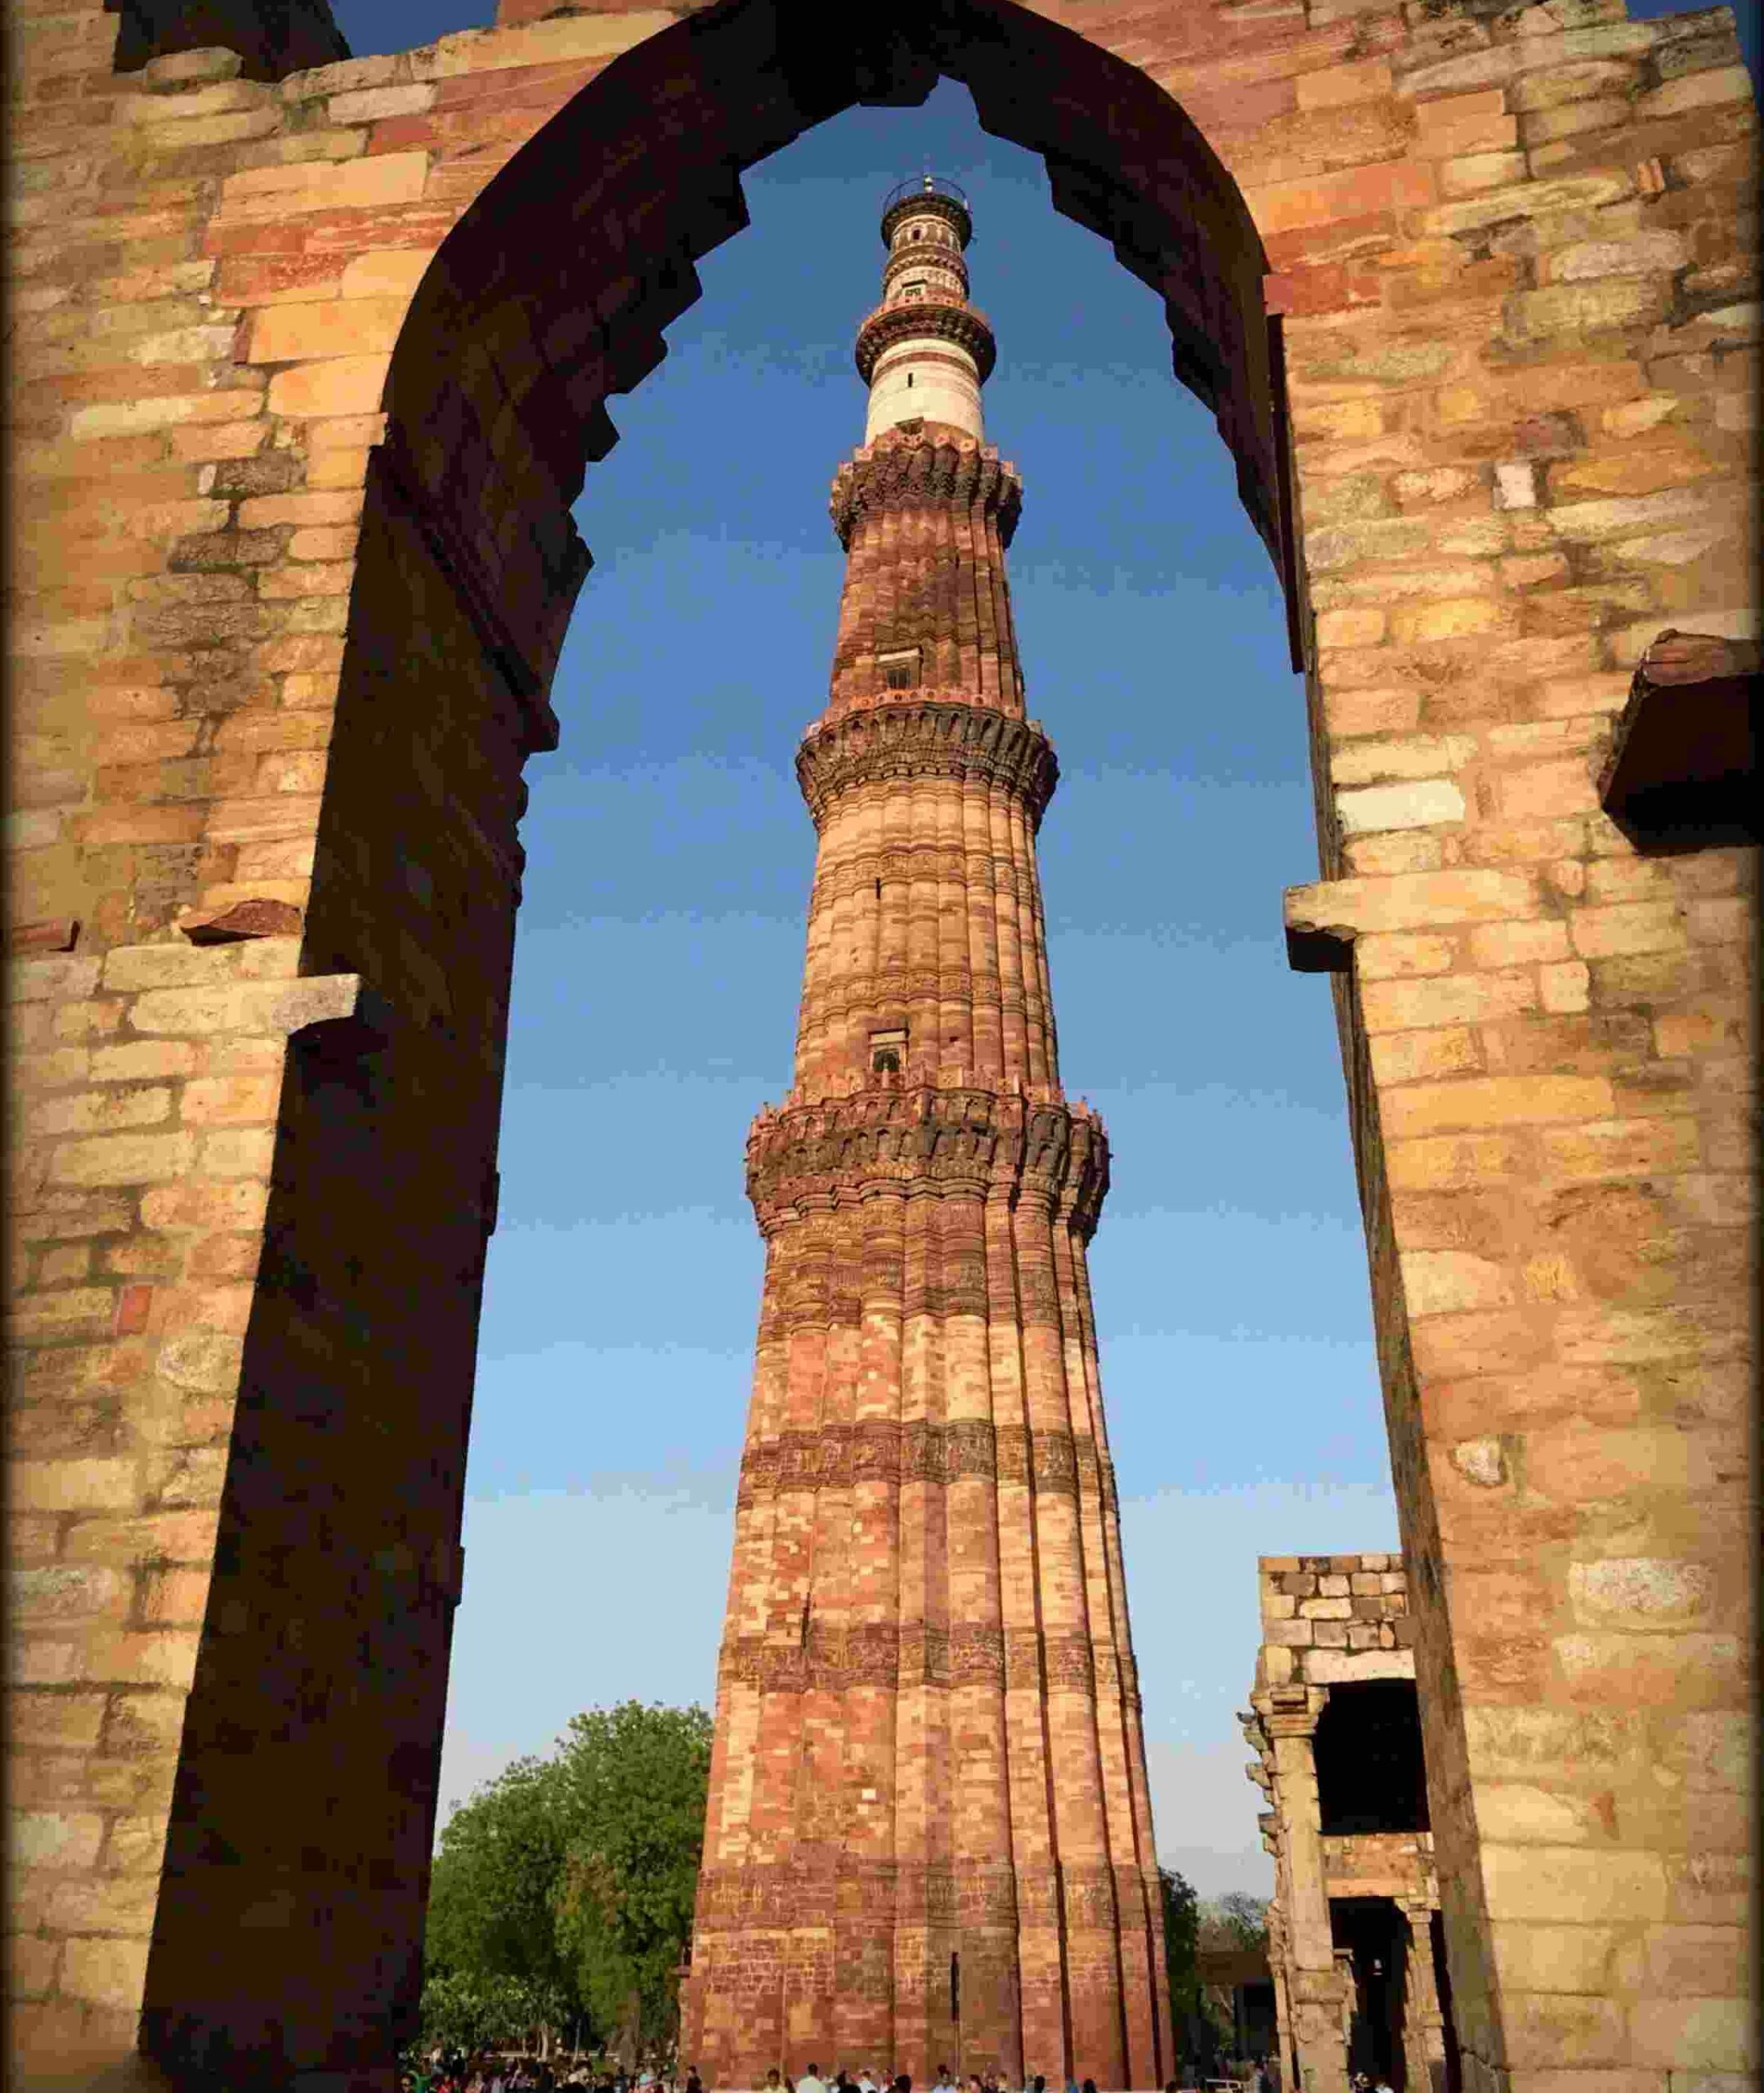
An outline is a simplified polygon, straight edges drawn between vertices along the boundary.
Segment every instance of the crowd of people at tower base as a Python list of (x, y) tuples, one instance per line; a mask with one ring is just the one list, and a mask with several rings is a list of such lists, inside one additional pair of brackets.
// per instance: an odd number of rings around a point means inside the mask
[[(470, 2056), (458, 2051), (435, 2053), (426, 2063), (406, 2070), (402, 2079), (405, 2093), (558, 2093), (566, 2087), (589, 2088), (589, 2093), (706, 2093), (696, 2066), (669, 2072), (607, 2070), (579, 2061), (562, 2070), (548, 2062), (480, 2055)], [(842, 2067), (830, 2082), (821, 2079), (818, 2064), (811, 2061), (804, 2075), (794, 2080), (774, 2066), (753, 2093), (913, 2093), (913, 2079), (905, 2072), (880, 2074), (862, 2068), (854, 2075)], [(1016, 2093), (994, 2073), (958, 2074), (940, 2064), (931, 2093)], [(1245, 2086), (1246, 2093), (1278, 2093), (1273, 2077), (1259, 2058), (1249, 2078), (1224, 2082)], [(1362, 2075), (1354, 2080), (1354, 2093), (1390, 2093), (1387, 2082), (1373, 2083)], [(1025, 2077), (1020, 2093), (1047, 2093), (1048, 2080), (1040, 2074)], [(1067, 2080), (1063, 2093), (1099, 2093), (1095, 2082)], [(1185, 2093), (1185, 2082), (1171, 2078), (1163, 2093)]]

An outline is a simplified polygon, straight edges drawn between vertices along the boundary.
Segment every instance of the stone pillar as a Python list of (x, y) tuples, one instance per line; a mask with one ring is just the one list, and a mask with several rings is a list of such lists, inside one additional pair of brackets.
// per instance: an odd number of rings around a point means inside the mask
[(1444, 2019), (1435, 1978), (1431, 1920), (1435, 1907), (1430, 1899), (1404, 1898), (1398, 1900), (1409, 1928), (1404, 1998), (1404, 2041), (1409, 2093), (1444, 2093), (1447, 2082)]
[(1275, 1800), (1282, 1831), (1291, 2037), (1297, 2057), (1304, 2093), (1345, 2093), (1348, 2083), (1345, 2019), (1351, 1997), (1351, 1979), (1344, 1978), (1335, 1956), (1323, 1866), (1314, 1746), (1316, 1723), (1327, 1699), (1326, 1687), (1276, 1686), (1256, 1696), (1273, 1752)]
[[(1294, 2037), (1292, 2020), (1287, 1961), (1289, 1946), (1283, 1910), (1277, 1898), (1267, 1913), (1269, 1968), (1274, 1993), (1279, 2086), (1283, 2093), (1290, 2093)], [(1263, 1818), (1264, 1824), (1272, 1824), (1272, 1817)]]

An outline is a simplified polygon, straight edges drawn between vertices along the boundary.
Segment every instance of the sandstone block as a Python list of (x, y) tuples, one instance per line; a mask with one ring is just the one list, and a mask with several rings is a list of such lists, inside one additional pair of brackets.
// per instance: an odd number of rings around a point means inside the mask
[(119, 1082), (189, 1074), (195, 1067), (196, 1051), (190, 1042), (180, 1040), (157, 1039), (128, 1042), (93, 1049), (90, 1060), (90, 1078), (95, 1082)]
[(104, 959), (104, 985), (108, 988), (125, 993), (151, 988), (182, 986), (225, 978), (232, 970), (225, 956), (202, 950), (181, 940), (177, 943), (115, 947)]
[(154, 1125), (168, 1118), (172, 1092), (163, 1087), (141, 1086), (123, 1088), (91, 1090), (41, 1098), (25, 1110), (22, 1130), (30, 1136), (108, 1132)]
[(1381, 610), (1354, 607), (1321, 612), (1315, 623), (1319, 648), (1354, 648), (1373, 645), (1384, 636), (1385, 616)]
[(1656, 1853), (1614, 1848), (1600, 1849), (1489, 1840), (1482, 1847), (1483, 1871), (1490, 1918), (1498, 1923), (1529, 1920), (1593, 1924), (1662, 1920), (1665, 1917), (1666, 1885), (1663, 1862)]
[(1466, 765), (1476, 755), (1477, 744), (1471, 737), (1412, 735), (1359, 741), (1354, 746), (1336, 750), (1330, 760), (1331, 775), (1338, 786), (1364, 785), (1377, 781), (1432, 781)]
[(1713, 1598), (1713, 1580), (1707, 1565), (1698, 1562), (1636, 1557), (1618, 1557), (1571, 1564), (1568, 1587), (1577, 1618), (1601, 1625), (1620, 1626), (1631, 1629), (1671, 1629), (1700, 1617), (1708, 1611)]
[(419, 82), (355, 89), (332, 96), (327, 113), (332, 123), (345, 125), (377, 121), (388, 118), (421, 114), (432, 105), (436, 95), (432, 86)]
[(1560, 1994), (1529, 1993), (1512, 1997), (1506, 2014), (1507, 2051), (1516, 2073), (1546, 2074), (1550, 2072), (1618, 2066), (1627, 2061), (1628, 2048), (1622, 2006), (1613, 2000)]
[(137, 2011), (142, 1997), (150, 1936), (145, 1933), (135, 1938), (116, 1936), (76, 1936), (66, 1941), (62, 1958), (61, 1987), (63, 1996), (93, 2005)]
[(103, 960), (96, 957), (59, 955), (12, 962), (8, 968), (8, 1000), (14, 1003), (34, 1001), (60, 1001), (90, 995), (97, 986)]
[(672, 25), (674, 17), (665, 9), (636, 9), (614, 16), (557, 17), (515, 28), (466, 31), (445, 37), (412, 55), (412, 69), (418, 78), (443, 79), (513, 68), (609, 59)]
[(292, 981), (244, 981), (211, 988), (150, 991), (138, 997), (130, 1010), (130, 1024), (137, 1033), (202, 1035), (240, 1032), (258, 1035), (293, 1033), (311, 1024), (353, 1015), (360, 993), (359, 977), (334, 975)]
[(1450, 975), (1421, 979), (1368, 982), (1362, 988), (1362, 1006), (1368, 1029), (1374, 1033), (1488, 1022), (1536, 1008), (1538, 985), (1529, 970), (1473, 975)]
[(1404, 1297), (1411, 1315), (1421, 1315), (1507, 1305), (1514, 1296), (1511, 1278), (1503, 1265), (1468, 1252), (1429, 1251), (1406, 1253), (1401, 1258)]
[(195, 1157), (195, 1136), (181, 1133), (121, 1133), (63, 1143), (52, 1153), (48, 1171), (51, 1182), (80, 1185), (146, 1185), (175, 1177), (187, 1171)]
[(1569, 932), (1575, 952), (1588, 960), (1620, 955), (1682, 950), (1688, 942), (1686, 914), (1674, 900), (1577, 908), (1569, 913)]
[(272, 1126), (210, 1132), (203, 1142), (199, 1166), (204, 1175), (215, 1178), (268, 1176), (273, 1160), (275, 1135)]
[(100, 1511), (132, 1508), (137, 1499), (134, 1462), (123, 1458), (15, 1462), (10, 1472), (14, 1504), (21, 1510), (49, 1512)]
[[(1489, 637), (1519, 630), (1518, 617), (1513, 607), (1489, 595), (1447, 595), (1442, 600), (1419, 605), (1404, 605), (1392, 612), (1392, 640), (1402, 646), (1425, 646), (1439, 643)], [(1476, 580), (1492, 591), (1494, 577), (1492, 570)], [(1454, 585), (1468, 577), (1452, 577)]]
[(1354, 964), (1357, 975), (1363, 982), (1437, 975), (1449, 971), (1455, 952), (1451, 939), (1437, 934), (1387, 932), (1362, 935), (1354, 944)]
[(401, 295), (358, 296), (306, 303), (285, 303), (259, 308), (251, 324), (245, 356), (253, 363), (294, 363), (315, 359), (369, 356), (393, 348), (408, 311), (409, 298)]
[(1385, 96), (1391, 91), (1390, 66), (1381, 59), (1332, 66), (1299, 75), (1296, 85), (1299, 109), (1309, 110)]
[(1464, 1073), (1481, 1073), (1484, 1062), (1475, 1033), (1466, 1027), (1448, 1027), (1435, 1030), (1400, 1032), (1376, 1035), (1368, 1042), (1374, 1075), (1381, 1084), (1404, 1082)]
[(267, 529), (290, 523), (300, 527), (354, 525), (360, 520), (364, 500), (360, 492), (326, 490), (260, 495), (244, 500), (240, 504), (239, 522), (242, 528)]
[(1426, 233), (1449, 237), (1522, 218), (1543, 218), (1569, 212), (1587, 211), (1623, 199), (1633, 192), (1627, 174), (1602, 173), (1520, 183), (1471, 199), (1439, 205), (1425, 213), (1421, 223)]
[(1568, 952), (1567, 926), (1558, 918), (1540, 918), (1528, 921), (1479, 926), (1470, 932), (1469, 949), (1473, 966), (1490, 970), (1565, 959)]
[(1745, 1934), (1742, 1927), (1703, 1925), (1666, 1925), (1649, 1928), (1645, 1945), (1648, 1990), (1664, 1997), (1676, 1999), (1739, 1998), (1745, 1994), (1748, 1979)]
[(1523, 180), (1527, 172), (1526, 155), (1515, 149), (1463, 154), (1445, 159), (1440, 166), (1439, 178), (1440, 193), (1446, 197), (1471, 196)]
[(241, 221), (283, 217), (293, 213), (379, 208), (416, 200), (422, 195), (428, 174), (428, 155), (422, 151), (385, 154), (338, 162), (311, 162), (248, 168), (225, 177), (221, 185), (220, 216), (226, 220)]
[(1392, 1140), (1402, 1140), (1453, 1129), (1470, 1130), (1610, 1118), (1613, 1099), (1612, 1086), (1607, 1078), (1582, 1076), (1535, 1076), (1521, 1078), (1494, 1077), (1407, 1087), (1385, 1101), (1386, 1132)]
[(1577, 242), (1555, 250), (1547, 257), (1548, 276), (1555, 281), (1565, 283), (1616, 275), (1642, 275), (1682, 268), (1688, 259), (1684, 236), (1675, 230), (1660, 229), (1636, 233), (1623, 239)]
[(150, 1228), (171, 1230), (253, 1230), (261, 1225), (268, 1196), (267, 1184), (199, 1181), (186, 1178), (179, 1182), (149, 1190), (141, 1200), (141, 1219)]
[(1584, 962), (1575, 961), (1544, 966), (1540, 970), (1540, 997), (1543, 1009), (1553, 1014), (1571, 1014), (1585, 1011), (1590, 1007), (1590, 970)]
[(1535, 343), (1563, 334), (1582, 336), (1650, 324), (1664, 319), (1671, 303), (1671, 285), (1654, 278), (1612, 275), (1583, 281), (1560, 283), (1516, 294), (1507, 305), (1505, 325), (1506, 338), (1520, 345)]
[[(1485, 1488), (1498, 1488), (1510, 1479), (1504, 1443), (1497, 1436), (1486, 1436), (1458, 1441), (1449, 1449), (1452, 1464), (1466, 1480)], [(1480, 1623), (1485, 1618), (1482, 1602), (1489, 1579), (1483, 1578), (1476, 1580), (1476, 1616)], [(1453, 1591), (1459, 1591), (1466, 1580), (1454, 1577)]]
[(272, 413), (294, 418), (352, 414), (378, 408), (390, 359), (387, 355), (337, 354), (321, 362), (293, 365), (278, 372), (269, 384), (268, 405)]
[[(1656, 526), (1695, 523), (1704, 513), (1708, 498), (1695, 487), (1678, 487), (1638, 496), (1569, 503), (1553, 505), (1548, 514), (1549, 527), (1556, 536), (1574, 541), (1592, 542)], [(1639, 642), (1636, 654), (1658, 634), (1655, 626)]]
[(180, 1103), (180, 1118), (185, 1125), (255, 1123), (274, 1119), (280, 1096), (280, 1073), (265, 1076), (239, 1076), (195, 1080), (186, 1086)]
[(1462, 791), (1452, 780), (1439, 778), (1337, 792), (1336, 809), (1344, 832), (1350, 834), (1428, 827), (1463, 820), (1466, 810)]
[[(1611, 1831), (1596, 1795), (1516, 1782), (1479, 1784), (1476, 1791), (1479, 1830), (1483, 1836), (1509, 1844), (1605, 1846)], [(1558, 1941), (1539, 1943), (1523, 1940), (1515, 1945), (1553, 1949), (1560, 1961), (1582, 1961), (1562, 1952), (1565, 1944)], [(1560, 1985), (1528, 1986), (1517, 1973), (1502, 1970), (1503, 1980), (1519, 1988), (1575, 1988)]]
[(1553, 1925), (1507, 1922), (1496, 1924), (1490, 1930), (1495, 1963), (1502, 1984), (1515, 1992), (1598, 1994), (1606, 1990), (1614, 1952), (1627, 1935), (1624, 1929), (1610, 1925)]
[(155, 395), (118, 401), (102, 401), (75, 409), (69, 419), (69, 433), (71, 441), (84, 443), (115, 436), (167, 429), (181, 424), (198, 423), (236, 424), (262, 413), (265, 395), (255, 388), (239, 388), (204, 393)]
[(1634, 105), (1636, 121), (1645, 121), (1751, 101), (1755, 94), (1749, 74), (1744, 64), (1686, 74), (1637, 97)]
[(105, 1820), (97, 1814), (83, 1812), (23, 1812), (13, 1820), (12, 1855), (15, 1864), (25, 1868), (48, 1867), (69, 1871), (90, 1868), (95, 1862), (104, 1836)]

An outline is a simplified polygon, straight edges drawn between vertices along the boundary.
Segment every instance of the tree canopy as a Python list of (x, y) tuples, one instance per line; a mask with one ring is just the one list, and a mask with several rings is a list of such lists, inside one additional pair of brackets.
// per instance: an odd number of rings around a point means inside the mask
[(433, 1865), (424, 1953), (423, 2038), (468, 2047), (576, 2024), (596, 2042), (616, 2044), (631, 2054), (666, 2041), (677, 2020), (676, 1974), (689, 1941), (708, 1784), (711, 1722), (703, 1708), (674, 1709), (634, 1702), (578, 1715), (551, 1757), (522, 1759), (481, 1788), (445, 1822)]

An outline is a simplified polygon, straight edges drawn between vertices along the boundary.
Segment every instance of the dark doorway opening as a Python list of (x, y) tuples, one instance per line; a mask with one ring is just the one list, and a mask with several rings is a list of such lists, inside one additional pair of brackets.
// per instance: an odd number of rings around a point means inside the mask
[(1322, 1832), (1326, 1836), (1423, 1831), (1430, 1828), (1417, 1693), (1413, 1679), (1368, 1681), (1332, 1686), (1316, 1730), (1315, 1755)]

